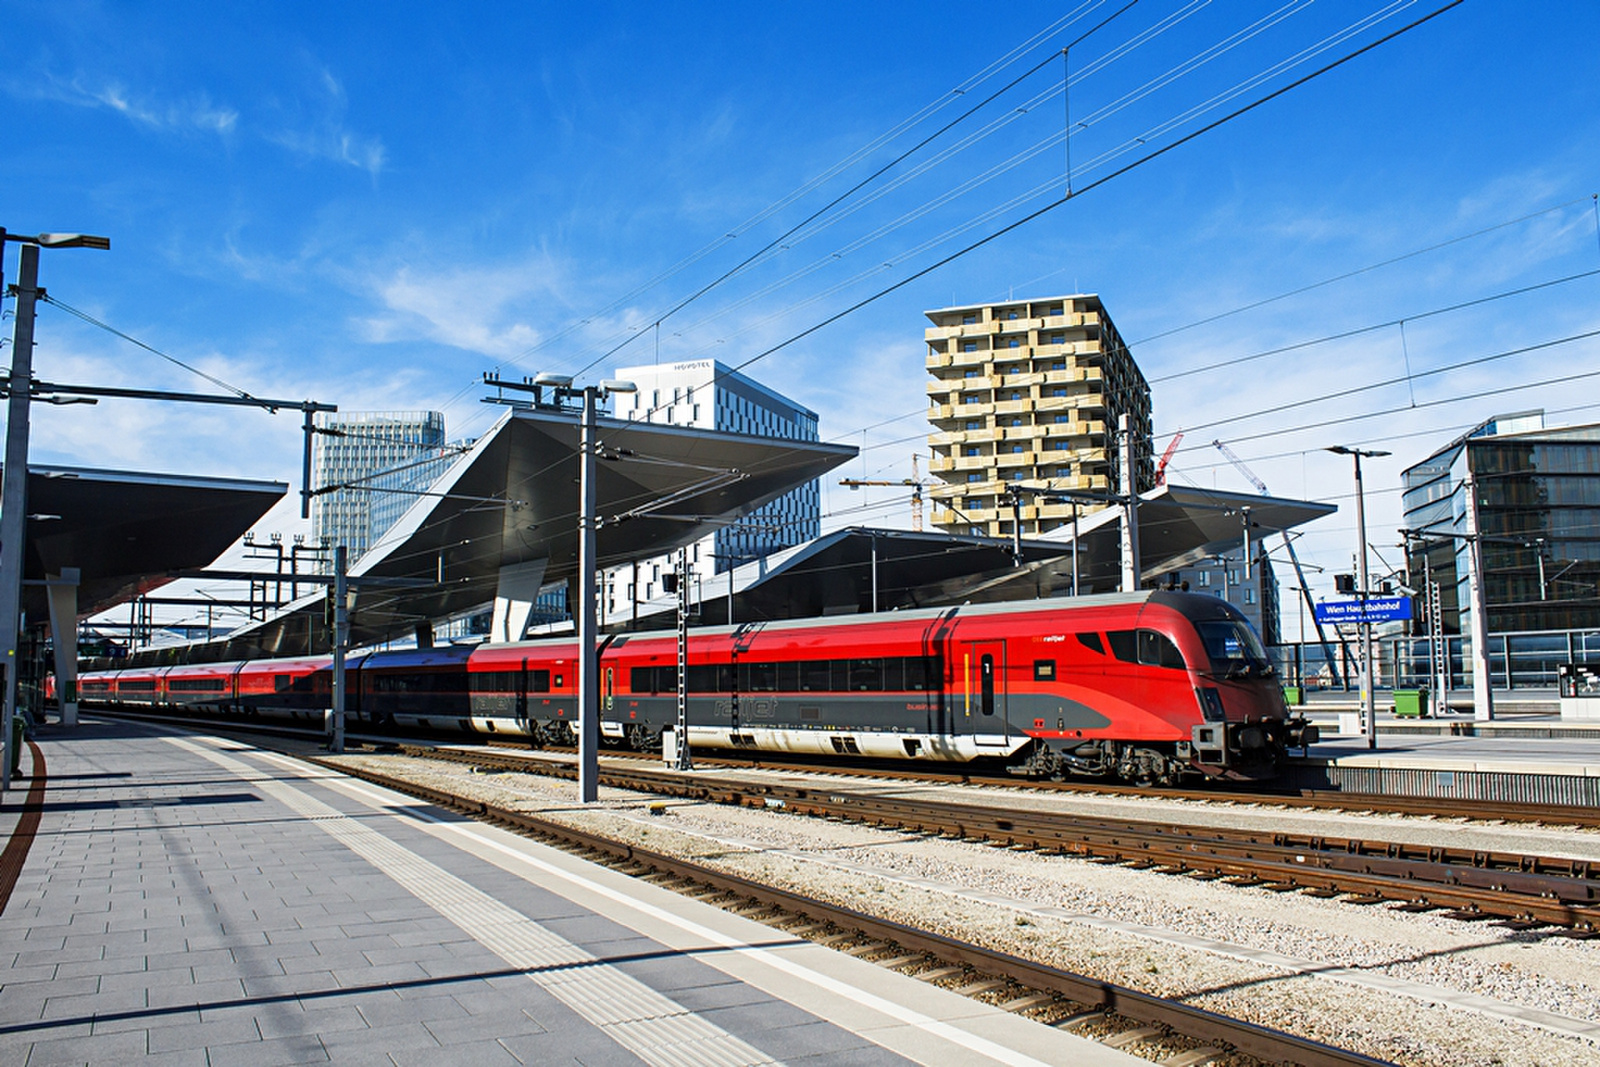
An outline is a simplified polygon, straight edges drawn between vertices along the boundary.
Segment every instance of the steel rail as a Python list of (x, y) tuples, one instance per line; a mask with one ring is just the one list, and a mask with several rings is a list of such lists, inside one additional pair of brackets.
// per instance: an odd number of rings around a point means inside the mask
[[(911, 832), (947, 835), (1162, 870), (1166, 873), (1228, 879), (1283, 891), (1304, 890), (1327, 896), (1348, 895), (1360, 903), (1397, 902), (1417, 910), (1453, 908), (1460, 919), (1499, 919), (1592, 932), (1600, 928), (1600, 865), (1588, 861), (1237, 828), (1187, 825), (1066, 813), (1002, 810), (987, 805), (856, 793), (836, 784), (802, 787), (606, 766), (601, 779), (612, 787), (728, 804), (782, 809), (794, 813), (890, 826)], [(462, 750), (414, 749), (418, 755), (569, 778), (575, 771), (567, 765)]]
[(551, 821), (392, 776), (318, 757), (301, 757), (314, 764), (349, 775), (524, 833), (558, 841), (571, 847), (605, 855), (617, 863), (656, 871), (743, 897), (788, 913), (857, 932), (864, 938), (884, 942), (1011, 980), (1026, 988), (1054, 993), (1098, 1011), (1111, 1012), (1140, 1023), (1162, 1026), (1199, 1041), (1222, 1044), (1268, 1062), (1288, 1062), (1309, 1067), (1383, 1067), (1385, 1061), (1050, 966), (1034, 961), (832, 904)]

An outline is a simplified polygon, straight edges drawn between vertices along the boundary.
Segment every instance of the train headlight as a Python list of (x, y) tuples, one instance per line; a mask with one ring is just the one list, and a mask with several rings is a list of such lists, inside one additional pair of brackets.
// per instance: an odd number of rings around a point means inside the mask
[(1196, 691), (1203, 721), (1210, 722), (1223, 722), (1226, 717), (1219, 690), (1214, 687), (1199, 687)]

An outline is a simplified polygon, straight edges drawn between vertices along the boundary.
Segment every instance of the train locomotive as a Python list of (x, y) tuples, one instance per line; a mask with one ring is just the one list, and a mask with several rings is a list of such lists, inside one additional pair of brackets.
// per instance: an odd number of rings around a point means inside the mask
[[(1279, 682), (1253, 629), (1237, 609), (1215, 597), (1166, 591), (749, 624), (690, 631), (684, 675), (689, 743), (696, 749), (958, 762), (991, 759), (1029, 777), (1101, 776), (1152, 785), (1192, 777), (1259, 779), (1275, 776), (1288, 751), (1317, 741), (1317, 727), (1289, 714)], [(500, 644), (372, 652), (347, 660), (347, 720), (352, 729), (399, 727), (521, 737), (534, 744), (574, 744), (578, 711), (576, 643), (568, 637)], [(205, 714), (322, 721), (331, 701), (331, 659), (324, 656), (86, 672), (80, 679), (80, 703), (90, 707), (188, 709)], [(609, 635), (600, 646), (600, 733), (606, 744), (643, 751), (657, 749), (678, 718), (679, 666), (675, 632)]]

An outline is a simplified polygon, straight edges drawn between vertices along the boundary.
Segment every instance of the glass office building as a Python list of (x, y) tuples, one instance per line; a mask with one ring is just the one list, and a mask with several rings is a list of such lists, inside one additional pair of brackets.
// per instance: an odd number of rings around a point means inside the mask
[[(1426, 596), (1429, 583), (1437, 583), (1444, 633), (1456, 634), (1470, 631), (1468, 508), (1476, 506), (1488, 632), (1578, 629), (1600, 626), (1600, 425), (1546, 429), (1541, 411), (1492, 418), (1402, 473), (1405, 527), (1415, 533), (1407, 553), (1408, 584)], [(1470, 500), (1466, 488), (1469, 476), (1476, 489)]]
[[(446, 448), (444, 415), (439, 412), (358, 412), (334, 415), (318, 415), (313, 450), (313, 481), (318, 488), (331, 490), (313, 498), (311, 521), (315, 536), (330, 545), (346, 545), (351, 567), (457, 457)], [(331, 553), (323, 568), (331, 570)]]

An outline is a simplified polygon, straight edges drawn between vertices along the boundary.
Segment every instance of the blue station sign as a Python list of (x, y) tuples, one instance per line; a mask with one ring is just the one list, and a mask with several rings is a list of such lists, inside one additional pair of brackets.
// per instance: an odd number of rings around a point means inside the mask
[(1392, 597), (1370, 597), (1364, 601), (1356, 600), (1320, 602), (1315, 605), (1315, 618), (1322, 623), (1372, 623), (1408, 620), (1412, 618), (1411, 598), (1404, 596)]

